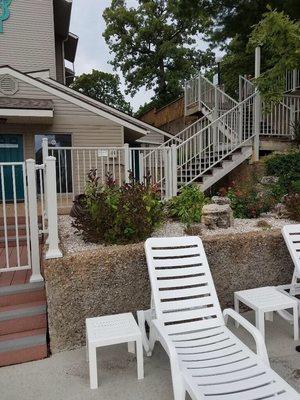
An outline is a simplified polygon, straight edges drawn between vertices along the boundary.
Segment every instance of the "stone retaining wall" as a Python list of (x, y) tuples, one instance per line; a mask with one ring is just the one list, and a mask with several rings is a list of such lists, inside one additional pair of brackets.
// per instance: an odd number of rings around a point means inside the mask
[[(96, 249), (65, 256), (61, 259), (46, 261), (44, 267), (47, 293), (50, 343), (52, 353), (64, 350), (71, 349), (85, 344), (85, 318), (90, 317), (125, 312), (131, 312), (149, 307), (150, 290), (143, 243), (133, 245), (101, 247)], [(293, 265), (279, 230), (229, 235), (212, 236), (203, 239), (206, 252), (222, 307), (232, 306), (234, 291), (261, 286), (285, 284), (291, 281), (293, 269)]]

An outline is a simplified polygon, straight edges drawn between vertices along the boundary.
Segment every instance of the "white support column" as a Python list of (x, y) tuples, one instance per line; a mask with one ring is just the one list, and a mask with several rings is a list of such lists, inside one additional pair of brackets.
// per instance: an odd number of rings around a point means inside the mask
[[(260, 141), (261, 119), (261, 97), (259, 92), (256, 88), (256, 95), (254, 101), (254, 134), (255, 132), (253, 147), (253, 161), (259, 161), (259, 151)], [(256, 80), (260, 75), (261, 65), (261, 49), (259, 45), (255, 50), (255, 76)]]
[(186, 117), (187, 115), (187, 83), (185, 80), (184, 85), (184, 111)]
[(295, 91), (297, 88), (297, 69), (295, 69), (293, 70), (292, 79), (293, 79), (292, 86), (292, 91)]
[(172, 181), (171, 193), (172, 197), (177, 195), (178, 187), (177, 167), (177, 147), (174, 143), (171, 147), (171, 183)]
[(47, 193), (48, 209), (48, 250), (46, 253), (46, 259), (62, 258), (62, 254), (59, 248), (58, 227), (58, 221), (57, 198), (56, 175), (56, 157), (47, 157), (45, 165), (46, 171), (46, 183), (48, 191)]
[(29, 217), (30, 237), (31, 259), (31, 266), (32, 274), (30, 278), (30, 282), (41, 282), (44, 280), (41, 274), (40, 263), (39, 235), (38, 219), (37, 202), (36, 172), (35, 165), (35, 160), (31, 159), (26, 160), (26, 165), (28, 185), (28, 199)]
[(127, 144), (124, 144), (124, 167), (125, 183), (129, 183), (129, 172), (131, 168), (130, 163), (130, 153), (129, 144), (125, 143)]
[[(45, 166), (46, 159), (49, 155), (49, 151), (48, 140), (47, 138), (43, 138), (42, 141), (42, 161)], [(48, 214), (47, 197), (47, 186), (45, 178), (44, 180), (44, 211), (46, 219), (47, 219)]]
[(198, 109), (200, 112), (202, 108), (201, 105), (201, 75), (199, 70), (198, 86)]

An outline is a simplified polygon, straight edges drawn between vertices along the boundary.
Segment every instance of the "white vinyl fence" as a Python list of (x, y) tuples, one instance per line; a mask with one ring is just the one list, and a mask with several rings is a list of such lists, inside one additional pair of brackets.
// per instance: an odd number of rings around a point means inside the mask
[(116, 184), (120, 186), (124, 183), (129, 183), (131, 179), (145, 184), (147, 179), (151, 184), (156, 185), (161, 194), (162, 199), (172, 197), (173, 190), (171, 174), (172, 170), (172, 146), (154, 147), (137, 147), (133, 148), (126, 145), (122, 147), (48, 147), (47, 139), (43, 139), (43, 157), (52, 156), (56, 158), (56, 186), (58, 206), (60, 208), (70, 207), (76, 195), (83, 193), (88, 179), (88, 175), (90, 171), (96, 169), (100, 183), (104, 184), (108, 178), (112, 179)]
[(0, 273), (27, 270), (31, 270), (30, 277), (30, 282), (38, 282), (43, 280), (41, 273), (40, 246), (42, 242), (42, 234), (47, 238), (48, 247), (45, 258), (51, 258), (62, 257), (58, 245), (57, 207), (56, 200), (56, 176), (55, 171), (56, 160), (49, 156), (42, 165), (36, 165), (35, 161), (30, 159), (25, 162), (5, 163), (0, 163), (0, 229), (1, 233), (0, 240)]

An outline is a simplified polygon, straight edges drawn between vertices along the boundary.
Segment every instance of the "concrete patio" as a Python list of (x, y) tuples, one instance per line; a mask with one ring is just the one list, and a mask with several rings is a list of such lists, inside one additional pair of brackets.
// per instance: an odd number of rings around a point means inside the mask
[[(142, 382), (136, 379), (136, 365), (134, 356), (127, 353), (126, 345), (110, 347), (100, 350), (98, 354), (100, 386), (98, 390), (89, 390), (89, 384), (88, 365), (85, 360), (85, 348), (56, 354), (45, 360), (8, 367), (0, 369), (1, 400), (100, 400), (155, 400), (173, 400), (170, 371), (168, 359), (161, 347), (157, 345), (151, 358), (145, 358), (145, 378)], [(266, 321), (266, 342), (272, 366), (278, 374), (285, 378), (296, 390), (300, 391), (300, 354), (295, 351), (295, 346), (300, 343), (293, 340), (292, 335), (292, 327), (275, 314), (274, 323)], [(252, 340), (242, 328), (236, 329), (232, 328), (248, 345), (253, 346)], [(253, 321), (253, 313), (245, 314), (249, 320)]]

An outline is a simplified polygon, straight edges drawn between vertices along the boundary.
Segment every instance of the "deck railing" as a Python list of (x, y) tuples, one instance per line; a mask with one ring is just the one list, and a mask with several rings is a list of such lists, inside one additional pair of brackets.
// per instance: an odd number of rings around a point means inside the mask
[[(254, 135), (253, 129), (254, 121), (254, 100), (255, 94), (252, 95), (212, 122), (207, 126), (184, 142), (177, 147), (177, 156), (178, 160), (177, 169), (177, 173), (180, 185), (186, 185), (198, 178), (238, 148), (243, 144), (252, 139)], [(227, 130), (227, 134), (223, 133)]]
[(30, 159), (25, 162), (5, 163), (0, 163), (0, 228), (1, 232), (0, 245), (0, 272), (9, 272), (23, 270), (30, 270), (30, 282), (39, 282), (43, 280), (41, 273), (40, 246), (41, 234), (47, 237), (48, 248), (46, 252), (46, 258), (53, 258), (62, 257), (58, 245), (58, 231), (57, 220), (55, 158), (47, 157), (44, 164), (36, 165), (35, 160)]

